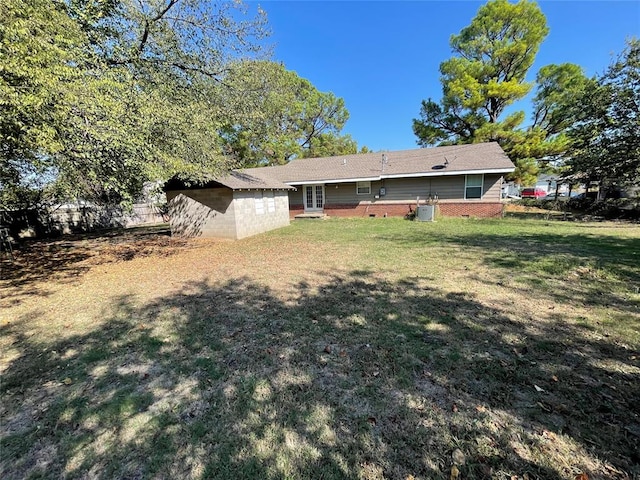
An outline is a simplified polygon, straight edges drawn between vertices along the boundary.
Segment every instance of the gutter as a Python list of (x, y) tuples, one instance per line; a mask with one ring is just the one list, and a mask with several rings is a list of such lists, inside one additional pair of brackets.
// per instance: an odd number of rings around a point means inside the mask
[(291, 185), (300, 185), (316, 183), (321, 184), (351, 183), (365, 181), (378, 181), (386, 179), (406, 178), (434, 177), (459, 175), (480, 174), (501, 174), (514, 172), (515, 168), (504, 168), (500, 169), (468, 170), (453, 171), (443, 172), (440, 170), (436, 172), (427, 172), (408, 174), (388, 174), (369, 177), (359, 177), (340, 179), (330, 179), (310, 180), (298, 181), (300, 180), (290, 181), (285, 180), (282, 182)]

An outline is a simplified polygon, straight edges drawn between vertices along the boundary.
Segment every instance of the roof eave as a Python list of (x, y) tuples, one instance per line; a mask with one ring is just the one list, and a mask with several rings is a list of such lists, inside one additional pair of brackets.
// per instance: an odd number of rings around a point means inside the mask
[(452, 171), (447, 171), (439, 170), (435, 172), (423, 172), (407, 174), (398, 174), (382, 175), (381, 178), (410, 178), (423, 177), (446, 176), (460, 175), (481, 174), (496, 174), (511, 173), (515, 171), (515, 167), (505, 167), (507, 168), (489, 169), (472, 169)]
[(284, 190), (296, 190), (296, 188), (292, 186), (287, 184), (287, 185), (280, 187), (253, 186), (231, 187), (224, 185), (225, 187), (230, 189), (234, 191), (251, 191), (256, 190), (254, 191), (265, 190), (275, 191)]
[(377, 181), (385, 179), (404, 178), (434, 177), (439, 176), (469, 175), (470, 174), (503, 174), (515, 172), (515, 167), (506, 167), (508, 168), (490, 169), (474, 169), (451, 171), (424, 172), (392, 174), (383, 174), (375, 176), (365, 177), (359, 177), (332, 179), (306, 180), (284, 181), (285, 184), (292, 185), (338, 183), (349, 183), (365, 181)]

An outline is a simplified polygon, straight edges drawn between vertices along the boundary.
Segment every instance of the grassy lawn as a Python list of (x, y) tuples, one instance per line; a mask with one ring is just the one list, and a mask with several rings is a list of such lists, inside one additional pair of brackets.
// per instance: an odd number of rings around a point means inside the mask
[(518, 220), (444, 219), (433, 224), (382, 218), (294, 222), (290, 227), (238, 242), (172, 239), (158, 231), (141, 231), (31, 243), (17, 253), (15, 263), (2, 260), (0, 312), (0, 477), (4, 479), (42, 478), (399, 479), (557, 479), (640, 479), (640, 227), (627, 224)]

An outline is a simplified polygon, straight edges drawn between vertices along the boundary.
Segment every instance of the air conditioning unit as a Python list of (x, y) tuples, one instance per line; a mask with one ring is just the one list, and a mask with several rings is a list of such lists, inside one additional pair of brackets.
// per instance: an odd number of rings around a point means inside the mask
[(416, 211), (416, 215), (415, 219), (419, 221), (429, 221), (433, 222), (435, 214), (435, 205), (424, 205), (422, 206), (418, 206)]

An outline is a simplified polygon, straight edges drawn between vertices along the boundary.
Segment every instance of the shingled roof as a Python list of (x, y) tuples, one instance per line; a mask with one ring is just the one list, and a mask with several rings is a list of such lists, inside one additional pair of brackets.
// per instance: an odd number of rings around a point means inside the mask
[(256, 176), (250, 172), (234, 170), (225, 175), (197, 181), (186, 182), (177, 178), (173, 178), (166, 183), (164, 187), (165, 190), (180, 190), (188, 188), (207, 188), (224, 186), (233, 190), (294, 190), (294, 188), (274, 178), (267, 176)]
[(488, 173), (509, 173), (514, 171), (515, 166), (496, 142), (486, 143), (426, 148), (408, 150), (292, 160), (287, 165), (246, 169), (240, 170), (245, 174), (262, 177), (266, 181), (277, 181), (292, 185), (307, 183), (333, 183), (377, 180), (388, 178), (420, 177)]

